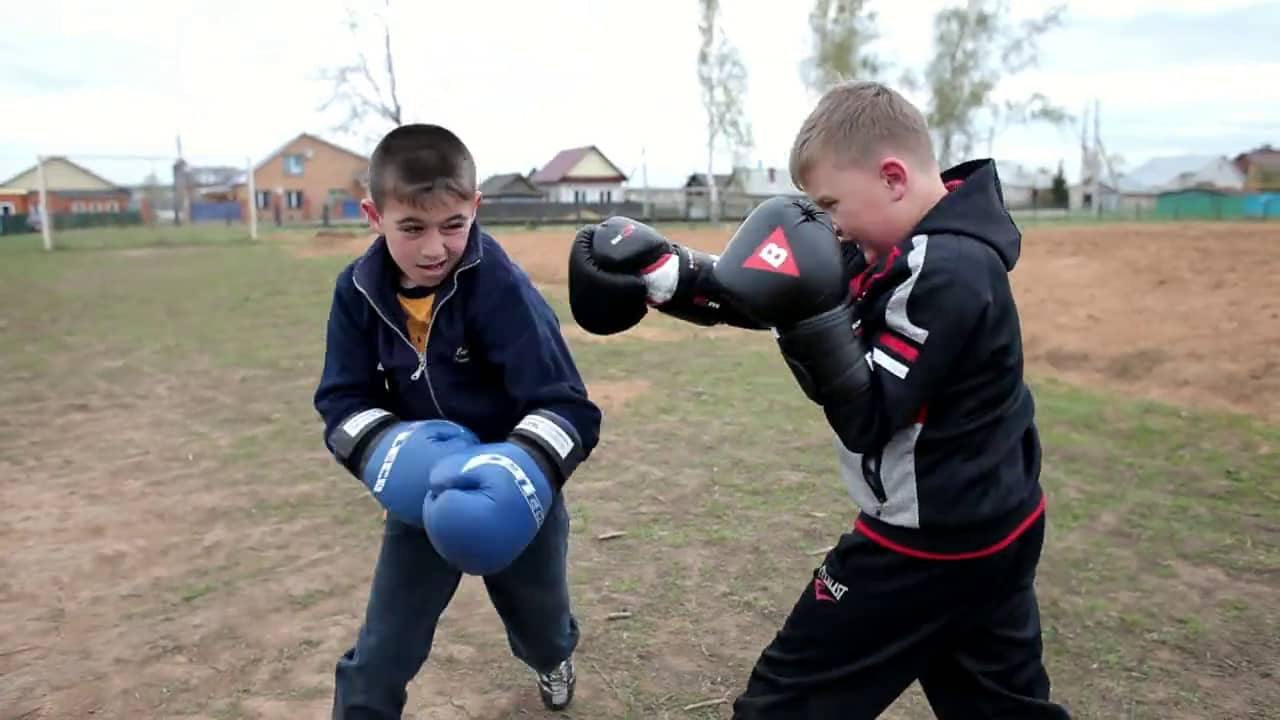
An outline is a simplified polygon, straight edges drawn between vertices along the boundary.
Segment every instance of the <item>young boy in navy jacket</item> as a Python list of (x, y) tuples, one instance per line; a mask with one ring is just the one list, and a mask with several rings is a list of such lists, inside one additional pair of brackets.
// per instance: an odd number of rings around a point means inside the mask
[(474, 219), (480, 200), (473, 157), (454, 133), (434, 125), (405, 125), (384, 136), (370, 159), (371, 196), (362, 206), (378, 236), (365, 253), (338, 274), (328, 322), (325, 362), (313, 402), (324, 422), (326, 446), (387, 510), (383, 538), (363, 623), (354, 644), (336, 663), (334, 718), (400, 718), (407, 699), (407, 686), (429, 655), (438, 619), (452, 597), (464, 572), (481, 576), (506, 630), (512, 653), (535, 671), (543, 704), (561, 710), (571, 702), (575, 679), (572, 655), (580, 634), (570, 607), (566, 568), (569, 517), (560, 489), (596, 445), (602, 416), (588, 395), (552, 310), (524, 273)]

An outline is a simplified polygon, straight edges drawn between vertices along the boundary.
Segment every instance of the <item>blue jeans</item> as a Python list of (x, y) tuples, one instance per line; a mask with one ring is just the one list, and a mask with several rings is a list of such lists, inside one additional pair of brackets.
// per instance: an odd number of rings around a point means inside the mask
[[(364, 620), (355, 643), (336, 663), (333, 715), (334, 720), (388, 720), (400, 718), (407, 699), (407, 687), (429, 655), (438, 620), (457, 589), (462, 575), (439, 556), (424, 531), (388, 517)], [(504, 624), (512, 654), (537, 672), (549, 672), (572, 653), (579, 641), (579, 628), (571, 611), (567, 575), (569, 516), (562, 496), (557, 496), (538, 535), (508, 569), (483, 579), (490, 598)]]

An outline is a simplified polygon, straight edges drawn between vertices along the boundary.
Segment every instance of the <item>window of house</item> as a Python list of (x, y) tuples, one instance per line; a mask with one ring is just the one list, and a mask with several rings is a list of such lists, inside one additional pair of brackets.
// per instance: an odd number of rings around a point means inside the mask
[(255, 192), (256, 199), (255, 202), (257, 209), (261, 210), (270, 208), (270, 198), (271, 194), (269, 190), (260, 190)]
[(612, 190), (606, 190), (601, 192), (600, 200), (604, 203), (612, 203)]
[(579, 190), (574, 190), (574, 202), (580, 204), (586, 201), (586, 195), (585, 191)]
[(303, 205), (303, 191), (299, 190), (289, 190), (285, 192), (286, 206), (289, 209), (300, 209)]
[(0, 202), (0, 215), (8, 215), (16, 213), (16, 204), (8, 201)]
[(284, 155), (284, 174), (292, 176), (302, 175), (305, 157), (301, 154)]

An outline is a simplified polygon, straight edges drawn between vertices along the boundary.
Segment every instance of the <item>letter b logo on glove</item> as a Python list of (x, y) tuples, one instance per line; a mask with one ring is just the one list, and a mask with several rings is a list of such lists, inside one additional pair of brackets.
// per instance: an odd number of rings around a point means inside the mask
[(795, 277), (799, 276), (798, 268), (794, 260), (789, 243), (781, 227), (776, 227), (757, 248), (755, 252), (744, 261), (743, 267), (771, 272), (781, 273)]
[(789, 256), (788, 252), (780, 246), (775, 243), (770, 242), (763, 247), (757, 255), (767, 263), (775, 268), (780, 268)]

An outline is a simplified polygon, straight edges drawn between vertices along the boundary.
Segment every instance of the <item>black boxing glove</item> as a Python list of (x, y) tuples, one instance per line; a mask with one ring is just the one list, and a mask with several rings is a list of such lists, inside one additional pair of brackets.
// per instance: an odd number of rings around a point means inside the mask
[(568, 263), (568, 285), (570, 309), (577, 324), (590, 333), (598, 335), (609, 335), (625, 331), (640, 322), (648, 311), (648, 291), (645, 283), (638, 273), (613, 271), (602, 268), (595, 257), (594, 249), (596, 232), (601, 231), (602, 225), (582, 227), (577, 233), (572, 245)]
[(816, 403), (824, 406), (858, 399), (871, 389), (871, 372), (864, 343), (853, 330), (854, 316), (849, 294), (847, 259), (827, 214), (808, 201), (776, 196), (759, 205), (742, 223), (729, 242), (714, 269), (714, 275), (724, 293), (747, 314), (773, 329), (782, 354), (804, 393)]
[(624, 217), (612, 217), (604, 222), (581, 229), (575, 238), (569, 262), (570, 305), (575, 319), (589, 333), (604, 335), (621, 332), (639, 323), (651, 306), (670, 316), (703, 326), (725, 324), (748, 329), (763, 329), (760, 325), (723, 302), (712, 272), (717, 257), (672, 242), (649, 226)]

